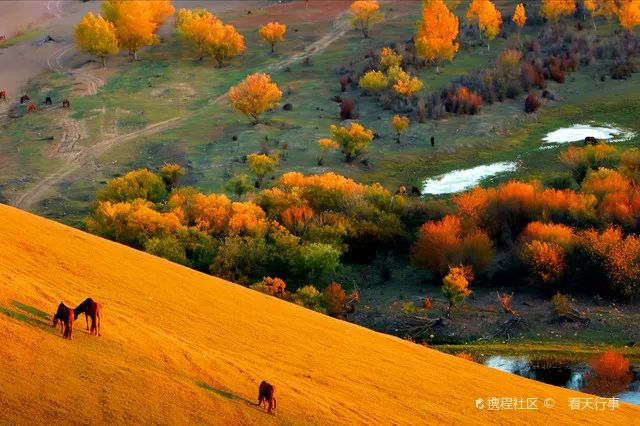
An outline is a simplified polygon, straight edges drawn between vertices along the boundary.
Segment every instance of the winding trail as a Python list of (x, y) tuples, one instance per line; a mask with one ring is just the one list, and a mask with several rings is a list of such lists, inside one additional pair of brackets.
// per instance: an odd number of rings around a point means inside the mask
[[(74, 154), (64, 157), (68, 162), (53, 173), (43, 178), (36, 184), (28, 188), (14, 198), (13, 206), (23, 209), (28, 209), (41, 200), (51, 188), (59, 183), (64, 179), (82, 168), (93, 165), (96, 159), (112, 148), (139, 137), (152, 135), (176, 126), (190, 115), (186, 114), (149, 125), (142, 129), (112, 138), (103, 140), (88, 148), (74, 146)], [(297, 53), (267, 67), (270, 72), (279, 71), (293, 64), (320, 53), (346, 34), (351, 28), (346, 11), (336, 16), (331, 30), (318, 40), (306, 47), (303, 52)], [(76, 77), (86, 85), (86, 94), (95, 95), (99, 87), (104, 84), (104, 80), (90, 74), (66, 68), (63, 62), (64, 56), (72, 50), (74, 46), (66, 46), (53, 53), (47, 60), (47, 66), (54, 72), (71, 74)], [(208, 101), (209, 106), (218, 104), (227, 98), (226, 93)], [(389, 19), (394, 19), (404, 15), (400, 14)]]

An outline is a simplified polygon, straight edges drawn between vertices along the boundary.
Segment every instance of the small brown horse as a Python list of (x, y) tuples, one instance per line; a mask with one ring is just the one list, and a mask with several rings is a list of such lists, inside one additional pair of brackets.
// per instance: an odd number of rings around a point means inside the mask
[(70, 108), (70, 103), (68, 99), (63, 99), (62, 103), (62, 107), (65, 108)]
[(27, 107), (27, 112), (29, 113), (37, 111), (37, 105), (34, 103), (30, 103)]
[(6, 101), (7, 97), (7, 93), (6, 90), (2, 90), (1, 92), (0, 90), (0, 99), (5, 99)]
[[(84, 313), (86, 322), (87, 330), (91, 329), (90, 334), (100, 336), (100, 328), (102, 305), (94, 301), (90, 298), (87, 298), (79, 305), (74, 309), (74, 319), (77, 319), (80, 314)], [(91, 319), (91, 328), (89, 328), (89, 316)]]
[(72, 334), (74, 318), (74, 309), (67, 307), (61, 302), (58, 307), (57, 311), (53, 319), (53, 327), (57, 327), (56, 326), (59, 320), (61, 323), (61, 330), (63, 334), (63, 338), (71, 340), (72, 338)]
[(264, 407), (267, 413), (276, 415), (277, 409), (276, 394), (276, 389), (274, 385), (272, 385), (265, 381), (262, 381), (259, 386), (259, 396), (258, 405), (260, 408), (264, 402)]
[(20, 103), (23, 104), (26, 102), (30, 101), (30, 97), (27, 95), (22, 95), (20, 98)]

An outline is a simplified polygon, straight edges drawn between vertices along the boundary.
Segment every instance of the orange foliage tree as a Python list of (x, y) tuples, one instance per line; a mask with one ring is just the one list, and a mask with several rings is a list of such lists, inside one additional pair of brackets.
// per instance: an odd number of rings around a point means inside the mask
[(213, 23), (207, 46), (207, 50), (219, 66), (222, 67), (223, 63), (227, 60), (242, 53), (245, 49), (244, 37), (237, 31), (233, 25), (227, 24), (218, 19)]
[(635, 235), (624, 236), (619, 228), (610, 226), (600, 233), (593, 229), (580, 232), (577, 239), (579, 247), (583, 253), (588, 273), (587, 278), (596, 282), (601, 285), (605, 283), (610, 287), (603, 289), (612, 293), (630, 297), (640, 293), (640, 239)]
[(403, 70), (400, 70), (395, 76), (395, 83), (393, 86), (394, 91), (398, 94), (404, 97), (407, 102), (413, 95), (415, 93), (422, 89), (423, 85), (422, 81), (418, 78), (411, 75)]
[(260, 115), (267, 110), (274, 108), (281, 97), (282, 93), (276, 84), (272, 82), (269, 75), (262, 73), (248, 75), (245, 80), (237, 85), (230, 88), (228, 95), (230, 101), (233, 108), (241, 112), (245, 115), (251, 118), (254, 124), (258, 123)]
[(459, 31), (459, 23), (458, 19), (447, 7), (443, 0), (425, 0), (422, 12), (422, 20), (419, 24), (418, 30), (415, 40), (417, 53), (426, 60), (435, 64), (437, 73), (439, 70), (439, 64), (443, 61), (451, 61), (459, 48), (459, 44), (455, 42)]
[(318, 142), (320, 149), (320, 154), (318, 158), (318, 165), (323, 165), (329, 150), (334, 150), (339, 148), (339, 144), (335, 141), (331, 139), (325, 138), (321, 138)]
[(106, 67), (106, 60), (107, 56), (118, 52), (118, 41), (114, 24), (100, 16), (95, 16), (90, 11), (74, 29), (74, 37), (78, 48), (102, 59), (103, 67)]
[(364, 38), (368, 38), (370, 29), (372, 25), (383, 20), (385, 15), (379, 11), (379, 5), (377, 0), (356, 0), (351, 5), (351, 19), (354, 26), (362, 32)]
[(160, 41), (155, 33), (158, 27), (170, 16), (176, 11), (169, 0), (155, 0), (151, 1), (133, 0), (105, 0), (102, 5), (102, 12), (104, 17), (114, 23), (120, 46), (126, 48), (135, 61), (137, 59), (137, 51), (145, 46), (156, 44)]
[(629, 0), (623, 1), (617, 12), (617, 15), (621, 26), (627, 30), (627, 31), (632, 32), (636, 26), (640, 25), (640, 4), (638, 1)]
[(331, 282), (323, 291), (323, 296), (326, 308), (328, 313), (333, 316), (338, 316), (344, 313), (345, 308), (345, 304), (346, 294), (344, 290), (340, 284), (335, 282)]
[(556, 23), (565, 15), (569, 15), (575, 12), (576, 8), (575, 0), (542, 0), (542, 4), (540, 10), (541, 15), (545, 18), (555, 23)]
[(458, 216), (447, 215), (442, 220), (426, 222), (419, 230), (418, 237), (412, 248), (412, 259), (415, 264), (426, 268), (434, 272), (443, 274), (451, 264), (464, 263), (470, 264), (477, 269), (481, 269), (490, 263), (493, 252), (492, 244), (487, 234), (480, 230), (475, 229), (465, 232)]
[(284, 35), (286, 31), (286, 25), (276, 22), (270, 22), (260, 28), (259, 31), (260, 36), (268, 43), (270, 44), (272, 53), (274, 52), (275, 44), (280, 42), (284, 40)]
[(533, 274), (545, 284), (551, 284), (557, 282), (564, 272), (566, 265), (565, 251), (558, 244), (535, 240), (523, 245), (521, 252), (521, 257), (531, 270)]
[(479, 31), (482, 36), (483, 32), (487, 39), (487, 48), (489, 48), (489, 41), (493, 40), (498, 35), (502, 21), (502, 17), (500, 12), (490, 0), (473, 0), (471, 2), (466, 16), (469, 21), (477, 21)]

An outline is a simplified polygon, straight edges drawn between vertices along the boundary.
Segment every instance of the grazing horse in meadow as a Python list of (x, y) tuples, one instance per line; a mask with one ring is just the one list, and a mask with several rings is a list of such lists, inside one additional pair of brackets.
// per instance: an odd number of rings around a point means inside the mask
[(75, 318), (73, 309), (65, 306), (64, 303), (61, 302), (58, 307), (57, 311), (53, 319), (53, 327), (57, 327), (56, 326), (59, 320), (61, 324), (61, 330), (63, 334), (63, 338), (71, 340), (72, 336), (73, 323)]
[(0, 99), (2, 99), (6, 100), (7, 98), (7, 94), (6, 90), (2, 90), (1, 92), (0, 90)]
[(258, 406), (260, 407), (264, 402), (264, 407), (267, 413), (276, 415), (277, 403), (275, 394), (276, 390), (274, 385), (272, 385), (265, 381), (262, 381), (259, 386), (259, 395)]
[(30, 103), (27, 107), (27, 112), (29, 113), (37, 111), (37, 105), (34, 103)]
[(100, 336), (100, 325), (102, 305), (94, 301), (90, 298), (87, 298), (79, 305), (74, 309), (74, 319), (77, 319), (80, 314), (84, 313), (86, 322), (87, 330), (89, 330), (89, 316), (91, 319), (91, 323), (90, 334)]
[(26, 102), (30, 101), (30, 97), (27, 95), (22, 95), (20, 98), (20, 104), (24, 104)]
[(51, 97), (46, 97), (45, 101), (45, 105), (52, 105), (52, 101)]
[(68, 99), (63, 99), (62, 106), (64, 108), (70, 108), (70, 103)]

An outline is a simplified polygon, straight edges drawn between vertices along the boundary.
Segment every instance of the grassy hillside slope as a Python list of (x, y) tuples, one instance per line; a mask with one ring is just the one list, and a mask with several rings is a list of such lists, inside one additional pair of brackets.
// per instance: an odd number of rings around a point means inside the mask
[[(640, 409), (629, 406), (606, 412), (569, 412), (567, 398), (581, 394), (506, 374), (414, 344), (324, 316), (311, 311), (9, 207), (0, 206), (0, 424), (25, 423), (105, 423), (348, 424), (439, 424), (492, 423), (507, 424), (558, 423), (624, 424), (640, 413)], [(89, 295), (104, 304), (103, 337), (88, 336), (82, 320), (76, 324), (74, 341), (62, 340), (59, 329), (51, 328), (51, 314), (61, 300), (74, 306)], [(554, 398), (559, 406), (534, 412), (489, 412), (475, 408), (474, 399), (496, 396)], [(264, 378), (278, 386), (279, 417), (267, 416), (255, 407), (258, 383)]]

